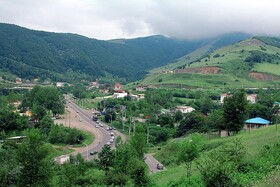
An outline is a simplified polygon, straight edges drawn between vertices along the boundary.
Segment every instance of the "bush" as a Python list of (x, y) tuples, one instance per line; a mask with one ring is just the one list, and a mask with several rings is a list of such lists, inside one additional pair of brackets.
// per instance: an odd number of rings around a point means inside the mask
[(74, 128), (75, 129), (65, 127), (61, 125), (52, 125), (49, 133), (48, 140), (50, 143), (55, 144), (61, 144), (59, 143), (66, 144), (76, 144), (80, 143), (80, 141), (84, 140), (84, 134), (80, 131)]

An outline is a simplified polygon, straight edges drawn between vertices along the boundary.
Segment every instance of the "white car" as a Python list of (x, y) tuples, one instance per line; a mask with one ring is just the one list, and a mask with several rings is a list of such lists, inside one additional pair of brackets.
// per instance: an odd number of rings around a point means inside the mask
[(106, 130), (109, 131), (109, 127), (107, 127)]
[(95, 125), (96, 128), (100, 127), (98, 126), (100, 125)]
[(101, 123), (98, 125), (101, 127), (103, 127), (103, 124)]
[(110, 139), (110, 143), (113, 143), (114, 141), (114, 139)]
[(114, 132), (111, 132), (110, 135), (113, 136), (114, 136)]

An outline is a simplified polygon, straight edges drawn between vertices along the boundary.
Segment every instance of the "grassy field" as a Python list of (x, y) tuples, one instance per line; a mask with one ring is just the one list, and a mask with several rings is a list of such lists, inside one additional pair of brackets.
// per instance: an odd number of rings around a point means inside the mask
[[(240, 138), (248, 153), (246, 156), (247, 159), (254, 159), (257, 155), (262, 150), (265, 145), (272, 145), (280, 141), (280, 124), (278, 124), (278, 129), (276, 132), (276, 126), (274, 125), (268, 127), (262, 128), (255, 130), (250, 131), (252, 132), (242, 132), (238, 135), (225, 138), (218, 138), (205, 141), (205, 145), (209, 147), (215, 147), (218, 145), (223, 144), (237, 138)], [(157, 173), (153, 174), (151, 177), (154, 182), (159, 186), (166, 186), (171, 181), (178, 181), (182, 177), (186, 177), (186, 168), (184, 164), (179, 165), (171, 164), (171, 166), (167, 166), (167, 170)], [(175, 153), (166, 151), (163, 153), (157, 150), (154, 150), (157, 158), (162, 158), (161, 154), (165, 154), (165, 157), (172, 157)], [(280, 176), (274, 173), (270, 175), (272, 181), (275, 177), (279, 180)], [(194, 164), (193, 171), (193, 175), (199, 174)], [(270, 181), (259, 181), (260, 184), (262, 184)], [(172, 140), (173, 142), (179, 140)], [(203, 152), (201, 156), (203, 158)], [(165, 149), (160, 149), (163, 150)]]
[(271, 73), (276, 75), (280, 75), (280, 65), (278, 64), (263, 63), (261, 64), (257, 64), (255, 65), (253, 70), (259, 72)]
[[(277, 64), (277, 60), (273, 59), (273, 63), (268, 63), (264, 60), (260, 63), (256, 63), (250, 66), (244, 59), (251, 55), (250, 51), (258, 51), (270, 55), (279, 56), (280, 52), (280, 48), (268, 45), (254, 39), (248, 39), (236, 44), (227, 46), (214, 51), (208, 55), (202, 58), (198, 56), (206, 53), (203, 49), (195, 51), (189, 55), (181, 58), (176, 62), (164, 67), (153, 70), (150, 75), (145, 78), (142, 82), (142, 84), (154, 85), (166, 87), (170, 86), (179, 87), (210, 88), (243, 88), (254, 87), (258, 88), (265, 87), (274, 87), (280, 83), (280, 79), (272, 81), (271, 80), (263, 81), (259, 81), (249, 77), (249, 73), (253, 71), (261, 72), (269, 75), (280, 76), (280, 64)], [(220, 74), (210, 74), (188, 73), (163, 73), (163, 71), (172, 70), (177, 67), (182, 66), (186, 64), (186, 68), (212, 67), (213, 66), (221, 68)]]
[[(243, 78), (238, 76), (236, 76), (230, 73), (228, 74), (189, 74), (191, 73), (185, 74), (181, 74), (167, 73), (165, 74), (155, 74), (146, 78), (143, 82), (143, 84), (150, 84), (159, 86), (166, 86), (174, 84), (177, 84), (179, 88), (180, 87), (188, 86), (196, 88), (236, 88), (257, 87), (261, 87), (274, 86), (274, 82), (259, 82), (255, 80), (247, 78)], [(162, 80), (161, 82), (159, 81)]]

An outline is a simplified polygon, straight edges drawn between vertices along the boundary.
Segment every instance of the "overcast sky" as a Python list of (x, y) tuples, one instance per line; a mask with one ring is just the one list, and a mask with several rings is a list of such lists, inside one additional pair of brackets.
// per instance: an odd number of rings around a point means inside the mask
[(128, 38), (159, 34), (176, 38), (195, 39), (215, 36), (230, 32), (246, 32), (251, 34), (280, 36), (280, 0), (0, 0), (0, 22), (5, 23), (11, 23), (32, 29), (57, 32), (75, 33), (98, 39)]

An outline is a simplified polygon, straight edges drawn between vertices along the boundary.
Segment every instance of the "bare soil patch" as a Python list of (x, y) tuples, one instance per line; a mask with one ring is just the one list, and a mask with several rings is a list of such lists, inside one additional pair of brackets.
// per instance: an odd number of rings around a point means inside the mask
[(205, 74), (217, 74), (223, 69), (218, 67), (212, 66), (208, 66), (210, 67), (203, 67), (195, 68), (191, 68), (181, 69), (175, 70), (175, 73), (190, 73)]
[(251, 72), (250, 74), (249, 72), (249, 77), (255, 79), (259, 81), (265, 81), (278, 80), (280, 79), (279, 77), (270, 75), (263, 73), (255, 72)]

